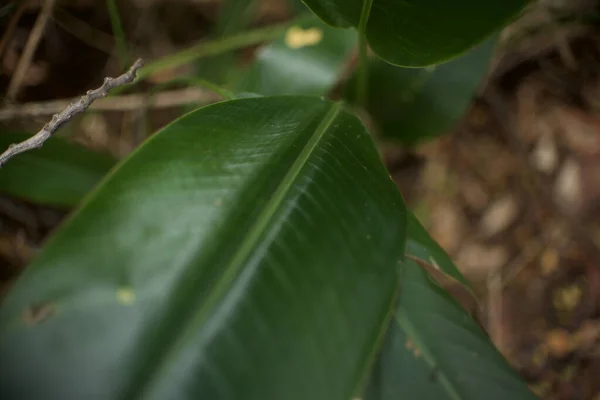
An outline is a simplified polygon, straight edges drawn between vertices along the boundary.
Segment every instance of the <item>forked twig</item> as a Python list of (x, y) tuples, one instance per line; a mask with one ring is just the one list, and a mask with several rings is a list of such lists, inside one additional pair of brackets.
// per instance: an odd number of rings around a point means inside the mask
[(143, 66), (142, 60), (138, 59), (130, 68), (126, 73), (116, 78), (105, 77), (103, 85), (99, 88), (89, 91), (77, 101), (67, 106), (62, 112), (53, 115), (51, 121), (46, 124), (40, 131), (30, 138), (20, 143), (10, 145), (8, 149), (0, 155), (0, 168), (11, 158), (18, 154), (31, 150), (39, 148), (64, 124), (73, 118), (74, 116), (83, 112), (97, 99), (107, 96), (110, 90), (123, 85), (130, 83), (135, 79), (137, 70)]

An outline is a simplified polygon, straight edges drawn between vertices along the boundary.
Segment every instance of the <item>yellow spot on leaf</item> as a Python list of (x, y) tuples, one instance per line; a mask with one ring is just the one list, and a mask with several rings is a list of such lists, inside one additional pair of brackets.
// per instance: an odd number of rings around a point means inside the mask
[(285, 42), (288, 47), (292, 49), (298, 49), (303, 47), (312, 46), (317, 44), (321, 41), (323, 37), (323, 33), (321, 29), (315, 28), (303, 29), (294, 25), (293, 27), (289, 28), (285, 36)]
[(118, 302), (124, 305), (130, 305), (134, 303), (136, 295), (130, 287), (122, 287), (117, 290), (116, 295)]
[(220, 207), (223, 203), (223, 200), (221, 198), (217, 198), (214, 202), (214, 206), (216, 207)]
[(441, 269), (439, 265), (437, 263), (435, 259), (431, 256), (429, 258), (430, 263), (436, 270), (441, 271)]

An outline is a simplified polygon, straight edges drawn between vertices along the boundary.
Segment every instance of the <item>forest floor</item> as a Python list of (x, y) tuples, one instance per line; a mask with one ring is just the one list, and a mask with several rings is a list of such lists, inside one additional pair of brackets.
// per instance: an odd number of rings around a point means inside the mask
[[(410, 151), (388, 143), (381, 147), (387, 164), (410, 206), (471, 282), (483, 301), (480, 309), (463, 298), (465, 306), (474, 310), (497, 346), (543, 399), (600, 399), (600, 175), (600, 29), (588, 17), (600, 13), (597, 1), (554, 2), (546, 1), (507, 30), (505, 36), (522, 38), (498, 54), (485, 84), (469, 112), (452, 132)], [(90, 0), (57, 1), (34, 56), (13, 99), (19, 103), (44, 102), (77, 96), (96, 86), (104, 76), (117, 76), (121, 70), (105, 2)], [(129, 0), (120, 11), (125, 33), (136, 55), (150, 59), (174, 53), (209, 35), (218, 24), (219, 0), (168, 2), (164, 0)], [(69, 211), (39, 206), (0, 195), (0, 293), (10, 285)], [(64, 129), (72, 140), (119, 157), (127, 156), (150, 133), (182, 113), (178, 107), (150, 111), (134, 108), (124, 111), (89, 112)], [(34, 1), (11, 14), (4, 33), (0, 35), (0, 93), (8, 93), (18, 62), (39, 18), (42, 3)], [(259, 26), (289, 19), (291, 12), (281, 0), (263, 0), (251, 25)], [(0, 121), (5, 128), (36, 132), (50, 115), (18, 116)], [(150, 84), (159, 84), (189, 71), (185, 69), (154, 77)], [(252, 57), (252, 49), (237, 54), (240, 63)], [(197, 103), (212, 101), (200, 92)]]

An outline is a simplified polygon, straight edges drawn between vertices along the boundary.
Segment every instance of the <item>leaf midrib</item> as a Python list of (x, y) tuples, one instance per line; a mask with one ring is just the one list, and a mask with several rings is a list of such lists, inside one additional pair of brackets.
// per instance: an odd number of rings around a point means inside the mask
[(152, 387), (152, 383), (162, 370), (163, 372), (183, 344), (183, 338), (188, 337), (191, 330), (204, 324), (210, 317), (215, 306), (227, 296), (227, 292), (238, 275), (244, 264), (263, 235), (267, 230), (284, 199), (287, 195), (297, 178), (323, 137), (340, 114), (342, 107), (340, 103), (334, 103), (315, 130), (273, 193), (270, 199), (260, 213), (237, 249), (224, 267), (224, 271), (213, 286), (208, 294), (204, 303), (194, 312), (180, 335), (171, 342), (162, 363), (153, 372), (139, 387), (132, 389), (130, 399), (137, 398), (142, 399)]

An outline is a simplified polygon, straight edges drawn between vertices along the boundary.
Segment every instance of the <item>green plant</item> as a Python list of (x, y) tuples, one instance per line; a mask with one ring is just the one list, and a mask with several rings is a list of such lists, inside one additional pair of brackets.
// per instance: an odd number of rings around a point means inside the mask
[[(378, 155), (373, 137), (343, 103), (316, 97), (331, 92), (348, 57), (353, 32), (324, 26), (310, 17), (301, 21), (222, 39), (200, 48), (203, 55), (215, 56), (256, 39), (273, 41), (233, 86), (236, 91), (256, 94), (203, 107), (172, 122), (112, 169), (81, 202), (76, 211), (53, 236), (4, 299), (0, 309), (0, 391), (2, 398), (199, 399), (425, 399), (534, 398), (476, 323), (419, 264), (428, 264), (468, 287), (466, 280), (407, 208)], [(383, 132), (410, 143), (452, 124), (467, 105), (481, 71), (470, 79), (453, 80), (452, 68), (464, 69), (465, 57), (425, 70), (391, 67), (383, 61), (412, 67), (436, 64), (461, 54), (490, 36), (525, 5), (525, 0), (496, 2), (424, 0), (304, 0), (328, 25), (357, 27), (361, 55), (357, 75), (344, 92), (351, 103), (368, 108), (379, 99), (370, 84), (380, 78), (379, 66), (398, 78), (393, 84), (409, 93), (398, 102), (409, 110), (411, 121), (390, 134), (389, 112), (378, 117)], [(199, 59), (193, 50), (147, 65), (141, 77), (165, 66)], [(460, 88), (466, 80), (459, 107), (428, 108), (434, 100)], [(321, 75), (297, 73), (294, 83), (285, 69), (294, 67), (294, 62), (320, 66)], [(99, 166), (92, 169), (75, 156), (70, 166), (91, 171), (86, 178), (108, 168), (112, 161), (91, 157)], [(78, 204), (88, 179), (68, 197), (51, 200), (60, 205)], [(12, 194), (44, 202), (43, 191), (12, 189)], [(24, 156), (0, 171), (0, 188), (15, 173), (9, 166), (28, 161)], [(305, 38), (309, 45), (289, 45), (290, 28)], [(475, 59), (477, 72), (486, 69), (478, 54), (465, 53), (466, 60)], [(382, 60), (368, 58), (366, 42)], [(402, 129), (421, 130), (421, 134), (401, 133)]]

